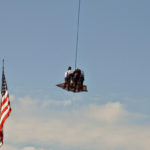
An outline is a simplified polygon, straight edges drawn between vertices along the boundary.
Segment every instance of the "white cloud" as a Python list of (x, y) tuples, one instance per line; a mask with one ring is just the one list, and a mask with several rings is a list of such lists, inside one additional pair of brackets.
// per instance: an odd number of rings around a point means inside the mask
[(29, 146), (30, 147), (25, 147), (21, 150), (47, 150), (42, 148), (37, 148)]
[(15, 99), (15, 95), (9, 95), (10, 101), (14, 101)]
[[(50, 110), (47, 112), (44, 107), (39, 107), (37, 104), (38, 100), (33, 100), (27, 97), (23, 99), (19, 99), (19, 103), (15, 106), (10, 118), (7, 121), (5, 125), (5, 140), (12, 141), (10, 142), (16, 144), (21, 143), (19, 144), (31, 143), (35, 145), (39, 144), (48, 146), (55, 145), (62, 147), (71, 147), (80, 148), (97, 150), (101, 149), (110, 150), (115, 150), (119, 149), (128, 150), (149, 150), (150, 144), (150, 126), (138, 126), (133, 122), (128, 122), (136, 119), (145, 118), (141, 114), (133, 114), (124, 109), (123, 105), (119, 103), (109, 103), (102, 105), (97, 105), (93, 104), (85, 107), (81, 110), (63, 111), (52, 111)], [(34, 147), (25, 147), (21, 150), (34, 150)], [(38, 115), (41, 111), (42, 115)], [(43, 149), (37, 149), (40, 150), (45, 150)]]
[(17, 147), (19, 146), (14, 146), (5, 144), (0, 148), (3, 150), (52, 150), (50, 149), (37, 148), (32, 146), (28, 146), (21, 148)]
[(4, 144), (3, 146), (2, 144), (1, 150), (20, 150), (16, 147), (11, 145)]
[(19, 103), (19, 105), (20, 105), (24, 107), (30, 107), (28, 106), (33, 107), (37, 102), (37, 100), (35, 100), (29, 97), (23, 97), (25, 98), (20, 98), (18, 99)]
[(37, 150), (33, 147), (26, 147), (21, 150)]
[(45, 107), (49, 107), (51, 105), (61, 105), (66, 106), (71, 104), (73, 102), (70, 100), (65, 100), (61, 101), (55, 100), (56, 101), (52, 100), (47, 100), (43, 102), (42, 106)]
[(105, 122), (110, 123), (116, 123), (122, 120), (122, 118), (124, 119), (125, 117), (129, 115), (129, 113), (125, 110), (124, 110), (122, 105), (119, 103), (106, 103), (108, 104), (98, 106), (94, 104), (89, 106), (90, 107), (83, 112), (87, 115), (87, 116), (95, 121)]

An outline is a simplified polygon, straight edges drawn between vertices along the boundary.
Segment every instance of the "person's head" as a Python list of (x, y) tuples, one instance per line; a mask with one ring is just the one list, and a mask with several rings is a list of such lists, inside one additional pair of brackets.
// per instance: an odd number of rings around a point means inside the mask
[(71, 67), (69, 65), (68, 70), (71, 70)]

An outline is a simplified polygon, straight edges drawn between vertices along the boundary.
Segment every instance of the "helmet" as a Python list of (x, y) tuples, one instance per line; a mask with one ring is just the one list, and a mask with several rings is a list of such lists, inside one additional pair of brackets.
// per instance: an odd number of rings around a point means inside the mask
[(71, 70), (71, 67), (69, 65), (68, 70)]

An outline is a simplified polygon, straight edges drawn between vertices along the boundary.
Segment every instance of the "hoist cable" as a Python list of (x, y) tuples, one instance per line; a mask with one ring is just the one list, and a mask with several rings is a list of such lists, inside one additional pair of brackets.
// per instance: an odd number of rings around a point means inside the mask
[(77, 66), (77, 64), (78, 50), (78, 46), (79, 36), (79, 32), (80, 18), (80, 1), (82, 0), (79, 0), (78, 12), (78, 16), (77, 29), (77, 34), (76, 43), (76, 47), (75, 60), (75, 70)]

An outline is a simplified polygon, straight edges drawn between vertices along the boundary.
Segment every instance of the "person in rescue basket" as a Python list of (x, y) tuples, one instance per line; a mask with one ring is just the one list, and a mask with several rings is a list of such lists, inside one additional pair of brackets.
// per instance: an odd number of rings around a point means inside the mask
[(64, 88), (68, 87), (67, 88), (67, 90), (70, 90), (70, 83), (72, 76), (72, 74), (71, 67), (69, 66), (67, 71), (65, 73), (65, 81)]

